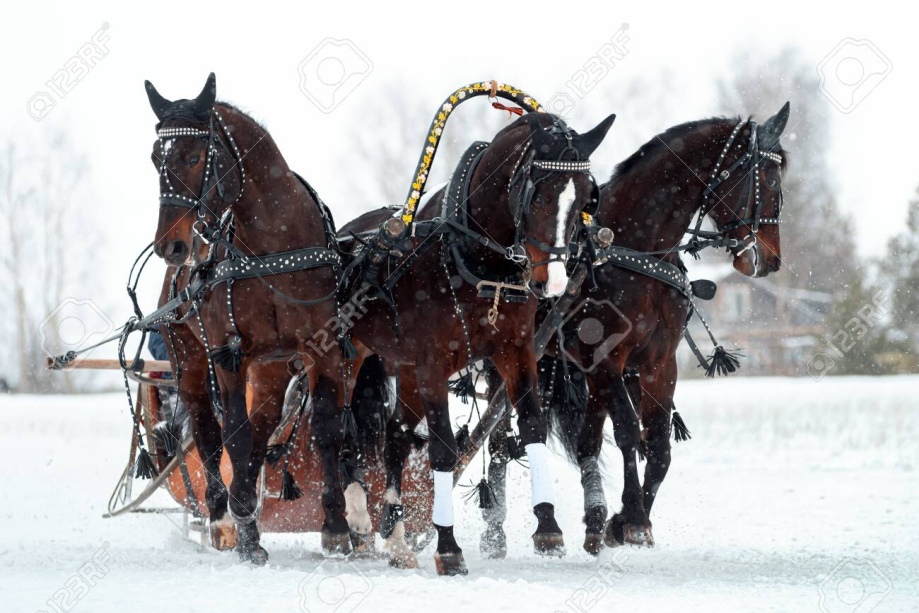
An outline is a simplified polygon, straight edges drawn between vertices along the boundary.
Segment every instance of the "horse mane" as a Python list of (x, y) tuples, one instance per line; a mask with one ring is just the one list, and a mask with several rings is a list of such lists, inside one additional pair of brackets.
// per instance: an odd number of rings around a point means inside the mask
[(235, 104), (224, 100), (217, 100), (214, 106), (220, 105), (238, 113), (252, 122), (261, 129), (266, 132), (269, 132), (263, 123), (252, 116), (250, 112), (244, 110)]
[(546, 112), (537, 112), (533, 113), (525, 113), (514, 121), (497, 132), (492, 140), (493, 142), (508, 132), (524, 125), (529, 125), (529, 122), (536, 121), (540, 126), (544, 127), (559, 119), (556, 115)]
[[(662, 152), (669, 151), (668, 143), (675, 139), (684, 137), (701, 128), (726, 124), (733, 126), (742, 121), (740, 116), (729, 117), (725, 116), (717, 116), (699, 120), (691, 121), (676, 125), (653, 137), (627, 158), (616, 165), (610, 179), (610, 183), (614, 183), (641, 167), (643, 162), (653, 159)], [(788, 155), (781, 147), (778, 152), (782, 157), (781, 170), (783, 174), (787, 166)]]

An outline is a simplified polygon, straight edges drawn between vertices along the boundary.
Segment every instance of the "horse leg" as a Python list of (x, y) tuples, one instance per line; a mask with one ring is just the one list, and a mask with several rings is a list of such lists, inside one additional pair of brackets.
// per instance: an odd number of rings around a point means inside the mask
[[(490, 458), (488, 469), (488, 482), (494, 494), (494, 507), (482, 510), (482, 516), (486, 523), (486, 528), (480, 539), (480, 551), (487, 557), (493, 559), (505, 559), (507, 551), (506, 536), (502, 526), (507, 517), (506, 496), (506, 478), (507, 466), (510, 459), (507, 432), (510, 428), (510, 413), (504, 398), (503, 402), (505, 414), (489, 438), (488, 447)], [(488, 397), (490, 398), (500, 385), (501, 381), (497, 371), (490, 362), (486, 361), (486, 379), (488, 387)]]
[(676, 366), (675, 359), (669, 359), (667, 364), (652, 377), (645, 376), (642, 384), (647, 391), (642, 396), (641, 410), (645, 431), (646, 464), (643, 489), (645, 508), (649, 515), (659, 489), (669, 469), (671, 461), (671, 416), (674, 409), (673, 398), (676, 381)]
[(430, 434), (428, 449), (434, 484), (434, 500), (432, 521), (439, 536), (435, 556), (436, 571), (441, 575), (468, 574), (462, 551), (454, 537), (453, 489), (454, 483), (454, 470), (459, 456), (449, 414), (447, 382), (448, 376), (442, 373), (434, 356), (418, 361), (425, 366), (416, 368), (416, 379)]
[(386, 467), (386, 488), (380, 528), (381, 535), (385, 540), (385, 547), (390, 555), (390, 565), (399, 568), (418, 568), (417, 558), (405, 541), (404, 512), (402, 504), (402, 477), (405, 463), (410, 453), (414, 440), (412, 433), (421, 420), (424, 412), (413, 369), (402, 365), (399, 372), (399, 405), (387, 423), (384, 459)]
[(343, 440), (343, 431), (341, 417), (344, 400), (341, 385), (340, 352), (334, 356), (327, 354), (312, 366), (309, 373), (313, 410), (311, 424), (312, 437), (322, 459), (324, 482), (322, 501), (325, 517), (321, 531), (321, 541), (323, 550), (326, 554), (336, 556), (351, 553), (350, 528), (344, 514), (345, 504), (340, 471), (340, 452)]
[(506, 384), (510, 400), (517, 409), (521, 443), (525, 446), (530, 465), (531, 485), (531, 501), (538, 523), (536, 531), (533, 535), (534, 549), (537, 554), (549, 556), (562, 556), (566, 553), (562, 531), (554, 516), (554, 502), (546, 443), (548, 427), (546, 417), (540, 407), (538, 398), (536, 361), (533, 346), (525, 343), (520, 348), (515, 345), (497, 353), (493, 359), (500, 375)]
[(284, 398), (291, 379), (286, 362), (267, 362), (263, 363), (255, 363), (250, 366), (248, 379), (252, 394), (249, 418), (252, 429), (252, 447), (250, 455), (250, 478), (254, 484), (260, 478), (262, 469), (267, 453), (269, 440), (277, 429), (282, 419)]
[(618, 372), (598, 371), (595, 375), (595, 381), (601, 401), (605, 402), (612, 418), (616, 443), (623, 457), (623, 480), (622, 509), (611, 518), (606, 525), (605, 538), (606, 545), (613, 546), (626, 543), (637, 545), (652, 546), (651, 523), (644, 508), (642, 487), (639, 479), (637, 452), (641, 437), (638, 407), (633, 406), (624, 378), (620, 368)]
[(222, 403), (224, 410), (223, 441), (230, 458), (233, 470), (233, 477), (229, 490), (229, 510), (237, 525), (238, 537), (237, 550), (241, 561), (247, 561), (257, 565), (264, 565), (268, 559), (268, 552), (259, 545), (260, 536), (257, 524), (258, 496), (250, 464), (253, 445), (253, 429), (247, 411), (245, 374), (248, 366), (245, 362), (239, 373), (233, 373), (218, 368), (217, 372), (220, 385)]
[(577, 458), (581, 473), (581, 482), (584, 494), (584, 507), (585, 539), (583, 547), (590, 555), (598, 555), (603, 545), (603, 532), (608, 512), (598, 459), (603, 440), (603, 428), (606, 418), (606, 409), (595, 385), (593, 376), (587, 376), (590, 387), (590, 395), (584, 422), (578, 434)]
[[(220, 425), (215, 415), (208, 393), (207, 361), (203, 348), (193, 335), (184, 328), (176, 326), (171, 332), (182, 342), (185, 352), (183, 364), (177, 365), (174, 355), (169, 351), (173, 372), (182, 372), (179, 382), (179, 399), (188, 411), (191, 421), (193, 438), (200, 457), (206, 484), (205, 499), (208, 510), (208, 533), (211, 546), (219, 550), (231, 550), (237, 545), (237, 532), (235, 523), (227, 511), (229, 495), (222, 478), (220, 468), (223, 452), (223, 443)], [(169, 333), (163, 329), (164, 338), (169, 338)]]
[[(349, 526), (349, 535), (353, 553), (362, 555), (371, 553), (374, 547), (372, 526), (368, 510), (368, 498), (365, 480), (369, 450), (363, 450), (361, 440), (351, 440), (346, 436), (343, 442), (340, 466), (348, 469), (340, 471), (345, 502), (345, 517)], [(369, 380), (367, 375), (376, 366), (368, 362), (366, 371), (362, 369), (366, 358), (360, 355), (350, 364), (351, 380), (348, 385), (349, 402), (359, 429), (363, 426), (359, 417), (362, 411), (366, 412), (375, 411), (374, 403), (384, 401), (373, 396), (380, 390), (374, 389), (377, 384), (386, 384), (385, 372), (381, 381)], [(357, 437), (361, 438), (362, 432)]]

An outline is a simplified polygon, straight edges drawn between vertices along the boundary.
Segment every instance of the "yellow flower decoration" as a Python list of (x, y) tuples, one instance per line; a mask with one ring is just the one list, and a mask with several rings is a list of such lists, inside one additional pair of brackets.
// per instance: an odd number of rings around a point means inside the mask
[[(491, 93), (491, 82), (478, 82), (459, 88), (445, 100), (430, 128), (427, 139), (428, 144), (422, 154), (412, 186), (412, 190), (403, 208), (402, 220), (408, 225), (412, 223), (416, 207), (421, 193), (428, 177), (430, 166), (433, 162), (439, 138), (449, 116), (459, 103), (486, 92)], [(498, 84), (496, 91), (503, 97), (509, 99), (532, 112), (545, 112), (538, 103), (531, 97), (521, 90), (506, 84)], [(592, 223), (592, 218), (588, 222), (589, 214), (585, 219), (586, 224)]]

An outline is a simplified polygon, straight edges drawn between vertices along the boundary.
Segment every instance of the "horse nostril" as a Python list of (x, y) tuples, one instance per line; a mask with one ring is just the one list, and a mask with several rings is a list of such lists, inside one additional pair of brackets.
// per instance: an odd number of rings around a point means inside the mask
[(769, 272), (776, 272), (780, 269), (781, 263), (780, 257), (775, 256), (771, 256), (767, 261), (767, 268)]
[(163, 256), (165, 260), (171, 264), (178, 264), (183, 262), (186, 260), (188, 252), (188, 248), (184, 241), (176, 240), (168, 243), (163, 251)]

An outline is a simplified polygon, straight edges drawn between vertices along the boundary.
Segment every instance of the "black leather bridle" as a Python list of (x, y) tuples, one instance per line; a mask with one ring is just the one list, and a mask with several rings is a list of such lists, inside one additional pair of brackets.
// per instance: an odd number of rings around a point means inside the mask
[[(219, 199), (226, 201), (226, 190), (218, 164), (218, 148), (224, 149), (235, 161), (234, 165), (240, 174), (239, 190), (231, 204), (237, 202), (242, 196), (245, 184), (245, 171), (241, 154), (219, 111), (215, 108), (211, 112), (208, 130), (186, 127), (161, 128), (156, 131), (160, 142), (162, 161), (160, 171), (170, 191), (160, 194), (159, 202), (160, 206), (172, 206), (194, 210), (197, 216), (193, 227), (195, 232), (207, 242), (212, 238), (214, 230), (208, 222), (208, 215), (216, 217), (216, 213), (204, 204), (211, 190), (216, 188)], [(167, 144), (181, 137), (189, 137), (207, 139), (207, 150), (204, 171), (198, 197), (190, 197), (181, 195), (170, 182), (167, 161)], [(228, 220), (230, 208), (227, 206), (219, 221), (217, 231), (221, 232)]]
[(538, 184), (547, 179), (555, 173), (566, 173), (587, 174), (592, 186), (590, 199), (584, 209), (587, 213), (594, 215), (599, 204), (599, 187), (590, 171), (590, 160), (580, 160), (580, 154), (572, 144), (573, 135), (570, 129), (560, 121), (547, 129), (548, 133), (564, 136), (569, 144), (553, 159), (538, 159), (536, 148), (531, 144), (524, 149), (514, 168), (508, 188), (509, 195), (517, 189), (513, 215), (515, 227), (515, 243), (507, 249), (508, 257), (515, 261), (522, 262), (528, 259), (524, 246), (525, 242), (531, 244), (549, 255), (547, 259), (528, 263), (531, 269), (556, 261), (565, 262), (570, 252), (569, 241), (562, 247), (553, 246), (533, 237), (526, 232), (524, 218), (530, 212)]
[[(781, 154), (769, 151), (761, 151), (758, 146), (757, 125), (752, 117), (735, 126), (714, 166), (702, 195), (702, 203), (695, 227), (687, 231), (698, 239), (721, 240), (730, 247), (740, 251), (734, 251), (734, 255), (738, 256), (755, 246), (757, 233), (761, 225), (779, 225), (781, 221), (780, 217), (783, 200), (780, 192), (775, 217), (764, 217), (760, 188), (759, 167), (765, 161), (770, 161), (780, 165), (782, 161)], [(740, 170), (748, 170), (736, 206), (731, 210), (737, 219), (719, 227), (715, 233), (701, 230), (702, 222), (721, 199), (714, 193), (732, 174)], [(750, 138), (747, 151), (728, 167), (722, 170), (726, 158), (738, 135), (745, 125), (749, 125)], [(750, 232), (743, 240), (729, 239), (726, 234), (741, 226), (749, 227)]]

